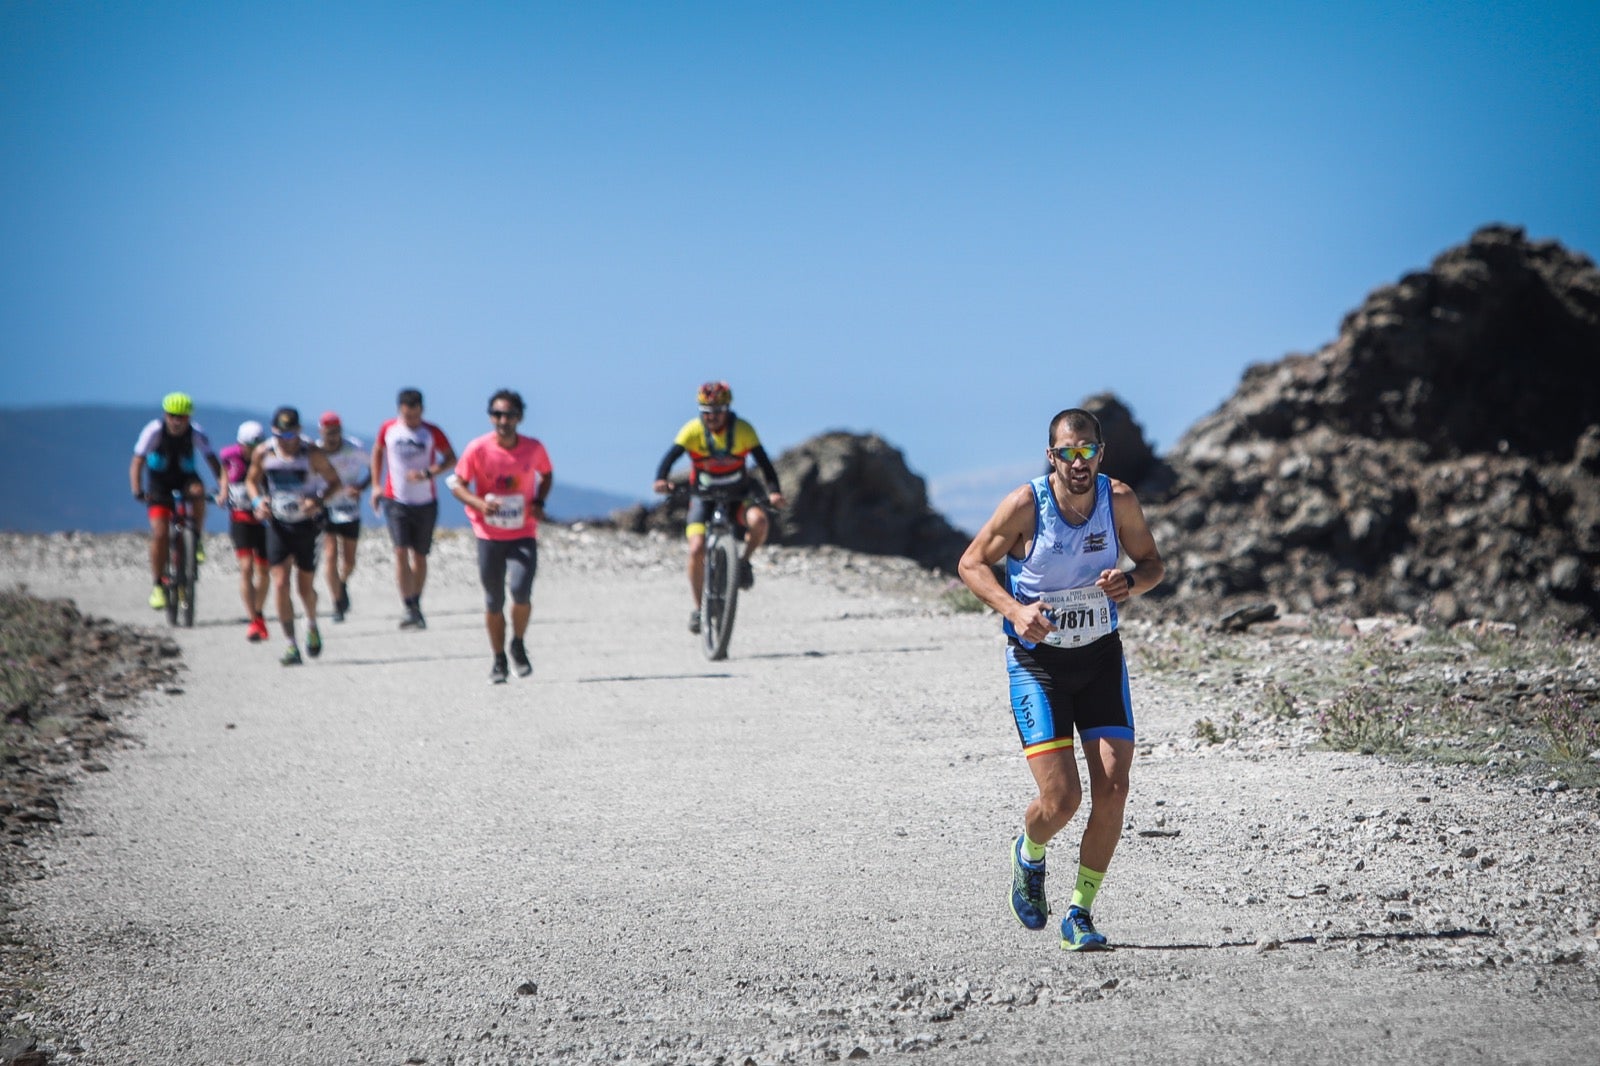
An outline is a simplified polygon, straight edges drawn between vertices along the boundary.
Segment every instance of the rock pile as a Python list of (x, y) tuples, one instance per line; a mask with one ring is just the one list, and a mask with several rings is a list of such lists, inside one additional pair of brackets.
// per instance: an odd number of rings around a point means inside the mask
[(1547, 619), (1592, 630), (1600, 621), (1600, 274), (1593, 261), (1552, 241), (1528, 241), (1521, 229), (1491, 225), (1437, 258), (1431, 268), (1374, 291), (1343, 323), (1338, 338), (1314, 355), (1295, 355), (1247, 370), (1237, 393), (1183, 436), (1168, 459), (1176, 475), (1170, 492), (1144, 501), (1170, 570), (1163, 592), (1174, 612), (1214, 611), (1244, 599), (1273, 599), (1299, 612), (1335, 607), (1358, 613), (1399, 612), (1448, 623), (1471, 616), (1528, 624)]

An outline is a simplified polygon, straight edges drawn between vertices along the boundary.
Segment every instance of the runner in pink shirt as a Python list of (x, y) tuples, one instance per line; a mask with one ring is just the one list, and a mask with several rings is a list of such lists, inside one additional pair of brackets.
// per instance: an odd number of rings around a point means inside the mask
[(520, 435), (517, 430), (525, 410), (521, 395), (504, 388), (491, 397), (487, 408), (494, 430), (469, 442), (448, 482), (453, 495), (464, 504), (478, 542), (479, 572), (485, 592), (485, 623), (494, 659), (490, 679), (495, 685), (506, 682), (508, 675), (504, 605), (508, 583), (512, 600), (510, 657), (520, 678), (533, 673), (523, 639), (531, 613), (531, 589), (537, 566), (537, 527), (552, 485), (552, 467), (545, 446), (537, 439)]

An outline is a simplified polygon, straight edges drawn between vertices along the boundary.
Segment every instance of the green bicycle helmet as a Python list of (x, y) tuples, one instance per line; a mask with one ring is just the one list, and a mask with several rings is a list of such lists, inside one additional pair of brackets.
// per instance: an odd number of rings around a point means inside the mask
[(163, 397), (162, 408), (167, 415), (182, 416), (192, 415), (194, 406), (192, 399), (188, 394), (181, 392), (172, 392)]

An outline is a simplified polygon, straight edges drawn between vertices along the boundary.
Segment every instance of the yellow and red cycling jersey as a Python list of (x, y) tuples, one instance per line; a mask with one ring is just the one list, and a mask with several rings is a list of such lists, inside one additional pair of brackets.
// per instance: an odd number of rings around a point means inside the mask
[(745, 420), (735, 417), (727, 431), (720, 433), (709, 432), (702, 419), (697, 417), (686, 423), (675, 437), (675, 443), (688, 453), (694, 470), (715, 476), (735, 473), (744, 469), (749, 454), (760, 447), (760, 441), (755, 429)]

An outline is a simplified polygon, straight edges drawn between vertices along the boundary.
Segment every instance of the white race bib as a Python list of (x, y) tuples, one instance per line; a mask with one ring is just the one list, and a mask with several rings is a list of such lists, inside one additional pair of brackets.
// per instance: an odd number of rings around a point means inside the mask
[(1045, 606), (1049, 619), (1057, 628), (1043, 639), (1043, 643), (1059, 647), (1076, 647), (1088, 645), (1112, 632), (1111, 610), (1110, 601), (1099, 587), (1093, 585), (1080, 588), (1042, 593), (1038, 601)]
[(487, 501), (498, 501), (499, 507), (497, 511), (485, 514), (484, 518), (487, 525), (498, 529), (521, 529), (526, 522), (525, 497), (519, 494), (514, 496), (486, 496)]
[(360, 515), (360, 504), (359, 497), (354, 498), (340, 495), (325, 501), (326, 512), (329, 523), (342, 525), (358, 522)]
[(248, 488), (244, 482), (235, 482), (229, 484), (229, 505), (233, 510), (244, 511), (252, 510)]
[(301, 521), (304, 517), (304, 503), (302, 499), (297, 493), (280, 491), (271, 494), (269, 504), (272, 516), (280, 522), (289, 523)]

